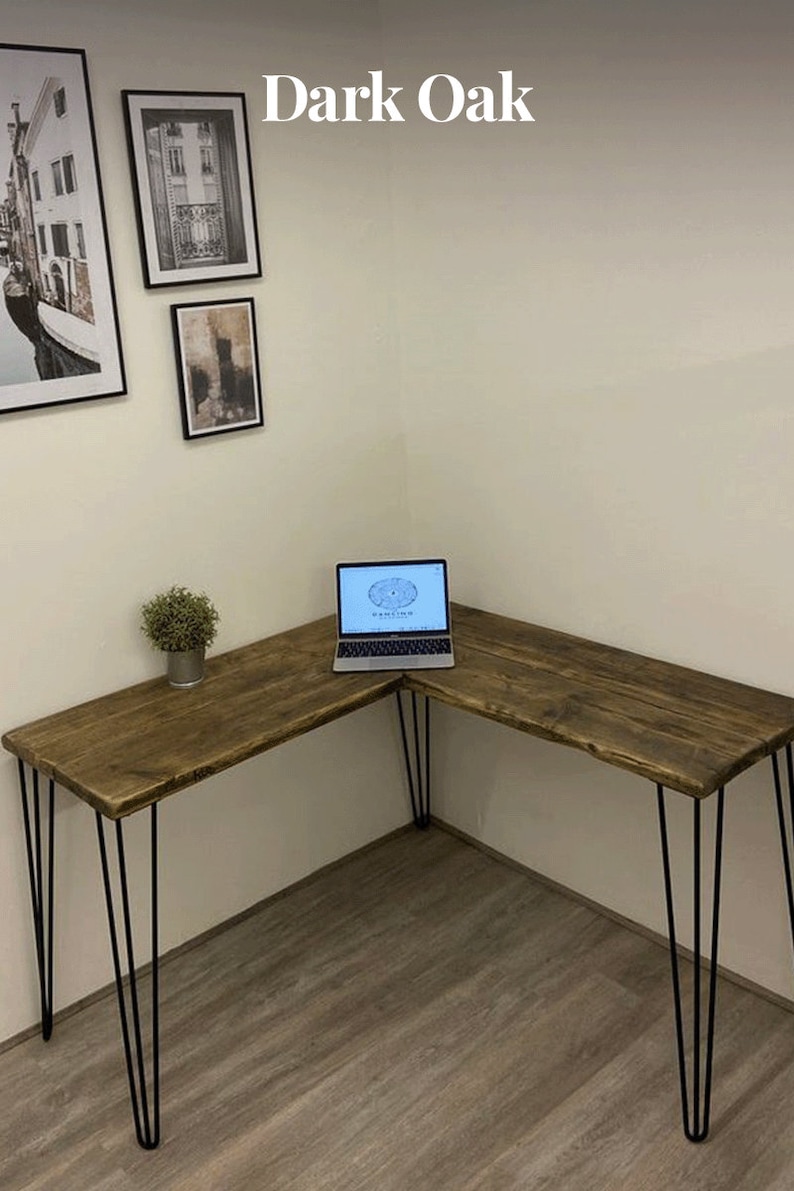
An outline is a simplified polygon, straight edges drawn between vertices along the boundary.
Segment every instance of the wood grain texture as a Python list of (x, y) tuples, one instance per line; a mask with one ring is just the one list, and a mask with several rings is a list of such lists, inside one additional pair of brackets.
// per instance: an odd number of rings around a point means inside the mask
[(544, 738), (586, 751), (595, 757), (691, 796), (705, 797), (794, 737), (794, 702), (792, 698), (480, 610), (453, 605), (456, 665), (452, 670), (414, 672), (406, 676), (408, 685), (448, 704)]
[(191, 690), (173, 690), (163, 677), (111, 694), (5, 733), (3, 745), (110, 818), (120, 818), (250, 757), (392, 693), (404, 685), (450, 705), (574, 748), (691, 796), (704, 797), (794, 737), (794, 699), (479, 610), (453, 605), (456, 664), (454, 670), (333, 674), (334, 619), (329, 617), (209, 659), (205, 682)]
[(720, 980), (712, 1136), (705, 1145), (692, 1146), (681, 1135), (668, 957), (664, 949), (438, 830), (403, 833), (265, 905), (253, 916), (163, 965), (163, 1143), (153, 1154), (140, 1150), (133, 1137), (114, 997), (59, 1022), (50, 1044), (32, 1038), (0, 1057), (0, 1186), (5, 1191), (678, 1191), (784, 1191), (794, 1185), (794, 1143), (789, 1126), (794, 1095), (794, 1015)]
[(386, 673), (335, 675), (330, 670), (335, 638), (333, 616), (208, 659), (205, 681), (190, 690), (172, 689), (164, 676), (80, 705), (4, 734), (3, 746), (111, 819), (120, 818), (255, 755), (382, 698), (400, 685), (401, 675)]

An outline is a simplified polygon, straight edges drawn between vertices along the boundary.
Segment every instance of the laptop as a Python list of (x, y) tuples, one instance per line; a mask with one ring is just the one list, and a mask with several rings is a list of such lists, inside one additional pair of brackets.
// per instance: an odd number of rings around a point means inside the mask
[(334, 671), (349, 671), (453, 667), (454, 659), (450, 630), (447, 566), (443, 559), (401, 561), (337, 563), (336, 574), (338, 642), (333, 667)]

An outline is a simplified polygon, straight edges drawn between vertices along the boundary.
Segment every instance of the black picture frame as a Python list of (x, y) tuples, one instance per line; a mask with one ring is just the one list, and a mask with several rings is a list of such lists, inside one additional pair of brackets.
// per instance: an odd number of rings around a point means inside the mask
[(5, 114), (8, 132), (0, 164), (6, 182), (0, 205), (0, 414), (124, 394), (127, 390), (85, 53), (82, 49), (0, 43), (0, 108)]
[(123, 90), (122, 97), (138, 226), (144, 282), (147, 288), (259, 277), (262, 272), (251, 166), (245, 95), (238, 93)]
[(254, 299), (245, 298), (173, 304), (171, 309), (184, 439), (192, 439), (264, 426)]

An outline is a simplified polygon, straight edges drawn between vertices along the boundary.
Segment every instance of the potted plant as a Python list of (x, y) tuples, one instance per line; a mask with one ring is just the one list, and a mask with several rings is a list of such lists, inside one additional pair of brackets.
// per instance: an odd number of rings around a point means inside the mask
[(204, 652), (215, 638), (220, 617), (218, 611), (205, 593), (195, 593), (180, 585), (174, 585), (167, 590), (156, 595), (142, 605), (141, 629), (153, 647), (166, 653), (169, 685), (182, 688), (197, 685), (204, 677)]

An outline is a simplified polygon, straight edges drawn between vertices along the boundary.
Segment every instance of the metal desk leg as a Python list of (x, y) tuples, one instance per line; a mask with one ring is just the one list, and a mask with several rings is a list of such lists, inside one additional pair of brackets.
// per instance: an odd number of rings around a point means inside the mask
[(693, 971), (691, 1052), (691, 1085), (687, 1075), (686, 1050), (671, 874), (663, 787), (657, 784), (657, 792), (668, 925), (684, 1133), (688, 1140), (699, 1143), (707, 1138), (709, 1127), (714, 1039), (724, 804), (724, 787), (718, 791), (714, 853), (711, 940), (708, 968), (707, 1007), (705, 1046), (702, 1036), (702, 990), (703, 958), (701, 947), (701, 800), (693, 799)]
[(148, 1150), (156, 1148), (160, 1139), (158, 964), (157, 805), (153, 803), (151, 809), (151, 1032), (150, 1065), (151, 1109), (146, 1070), (146, 1049), (144, 1045), (138, 981), (135, 965), (122, 820), (115, 821), (118, 881), (126, 959), (127, 979), (122, 973), (119, 939), (111, 878), (102, 815), (96, 813), (99, 846), (108, 916), (110, 939), (129, 1086), (136, 1136), (141, 1147)]
[[(29, 796), (24, 762), (19, 758), (18, 768), (25, 834), (29, 878), (34, 925), (34, 932), (39, 982), (42, 1038), (46, 1041), (51, 1037), (53, 1025), (53, 929), (54, 907), (54, 780), (49, 778), (48, 825), (46, 844), (46, 862), (43, 856), (42, 820), (38, 769), (32, 769), (32, 811)], [(46, 866), (46, 881), (44, 876)]]
[(789, 835), (794, 833), (794, 767), (792, 763), (792, 746), (790, 742), (785, 746), (789, 809), (788, 826), (785, 813), (778, 755), (774, 753), (771, 758), (773, 770), (775, 793), (783, 862), (786, 893), (792, 942), (794, 946), (794, 885), (792, 878), (791, 846), (789, 842)]
[[(417, 827), (424, 829), (430, 825), (430, 701), (427, 697), (410, 692), (411, 724), (411, 740), (410, 745), (402, 699), (403, 691), (397, 691), (396, 695), (406, 770), (414, 822)], [(424, 731), (422, 740), (419, 723), (420, 715), (417, 705), (417, 698), (424, 699)]]

